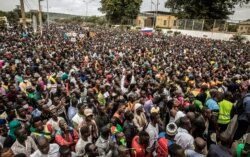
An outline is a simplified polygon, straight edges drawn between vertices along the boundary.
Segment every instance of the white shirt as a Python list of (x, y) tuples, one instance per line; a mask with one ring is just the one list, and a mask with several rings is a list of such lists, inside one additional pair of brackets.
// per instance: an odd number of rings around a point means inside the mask
[(182, 117), (185, 117), (185, 114), (181, 111), (177, 111), (176, 115), (174, 119), (175, 122)]
[[(79, 115), (79, 113), (78, 113), (72, 118), (72, 122), (77, 124), (79, 128), (79, 124), (80, 126), (80, 123), (81, 125), (84, 119), (84, 117)], [(74, 128), (77, 129), (78, 129), (78, 128)]]
[(48, 154), (42, 154), (39, 149), (34, 152), (34, 153), (29, 156), (31, 157), (59, 157), (60, 156), (59, 151), (59, 145), (55, 144), (50, 144), (50, 148)]
[(148, 126), (145, 131), (149, 134), (150, 139), (149, 140), (149, 148), (151, 148), (152, 147), (155, 142), (156, 144), (157, 139), (158, 141), (159, 128), (157, 123), (155, 127), (154, 127), (151, 122), (150, 122)]
[(57, 121), (54, 121), (51, 117), (46, 124), (48, 125), (49, 123), (52, 127), (54, 132), (55, 131), (60, 129), (59, 125), (59, 121), (62, 120), (64, 120), (64, 118), (60, 117), (59, 116)]
[(194, 149), (194, 138), (190, 135), (186, 129), (179, 127), (177, 130), (178, 132), (175, 137), (176, 144), (177, 144), (183, 147), (183, 149)]
[(81, 138), (80, 138), (77, 143), (75, 147), (76, 155), (77, 156), (86, 156), (85, 151), (85, 147), (88, 143), (92, 143), (92, 142), (89, 137), (87, 141), (85, 141)]

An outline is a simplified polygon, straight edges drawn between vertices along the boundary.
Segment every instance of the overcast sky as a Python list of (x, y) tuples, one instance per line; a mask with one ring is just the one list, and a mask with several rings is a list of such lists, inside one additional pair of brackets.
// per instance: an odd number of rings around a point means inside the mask
[[(65, 13), (69, 14), (78, 15), (86, 15), (86, 3), (82, 1), (85, 1), (83, 0), (49, 0), (49, 12)], [(230, 19), (235, 20), (243, 20), (250, 19), (250, 6), (249, 4), (240, 8), (241, 7), (237, 7), (234, 15), (230, 16)], [(19, 0), (0, 0), (0, 10), (7, 11), (14, 9), (17, 5), (21, 4)], [(100, 6), (100, 0), (84, 0), (89, 2), (88, 9), (88, 15), (101, 15), (103, 14), (97, 10)], [(33, 10), (37, 10), (38, 8), (38, 0), (24, 0), (25, 2), (25, 7), (26, 11), (31, 9)], [(150, 11), (151, 9), (150, 0), (143, 0), (143, 2), (141, 8), (141, 12), (146, 11)], [(164, 7), (164, 2), (167, 0), (158, 0), (160, 1), (159, 10), (162, 11), (169, 11), (165, 8)], [(42, 7), (42, 9), (46, 11), (46, 0), (42, 2), (41, 1)], [(153, 5), (153, 11), (155, 7)], [(152, 0), (155, 1), (157, 0)]]

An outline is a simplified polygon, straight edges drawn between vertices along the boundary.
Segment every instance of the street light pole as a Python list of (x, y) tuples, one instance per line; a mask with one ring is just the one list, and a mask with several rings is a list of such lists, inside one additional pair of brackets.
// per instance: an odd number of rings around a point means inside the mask
[(96, 0), (89, 1), (91, 0), (83, 0), (83, 1), (86, 5), (86, 16), (85, 14), (87, 20), (88, 12), (88, 4)]

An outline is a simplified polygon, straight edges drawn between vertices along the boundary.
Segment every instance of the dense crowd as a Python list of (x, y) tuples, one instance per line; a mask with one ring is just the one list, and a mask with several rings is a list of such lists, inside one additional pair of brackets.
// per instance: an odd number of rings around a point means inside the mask
[[(42, 35), (32, 33), (30, 29), (26, 32), (14, 27), (0, 33), (0, 131), (0, 157), (107, 157), (206, 157), (250, 157), (250, 136), (249, 132), (250, 116), (250, 44), (231, 41), (223, 41), (179, 35), (170, 37), (160, 33), (145, 35), (138, 31), (134, 31), (105, 28), (84, 28), (80, 26), (64, 25), (52, 25)], [(67, 32), (73, 32), (77, 34), (74, 41)], [(81, 38), (78, 34), (84, 34)]]

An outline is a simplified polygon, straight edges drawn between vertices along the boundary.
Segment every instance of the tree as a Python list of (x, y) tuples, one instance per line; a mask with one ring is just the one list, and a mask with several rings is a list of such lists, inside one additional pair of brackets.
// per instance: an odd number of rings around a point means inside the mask
[(167, 0), (166, 4), (165, 2), (165, 7), (171, 8), (173, 12), (177, 13), (178, 18), (189, 19), (228, 19), (228, 16), (234, 13), (234, 9), (236, 5), (241, 5), (248, 4), (250, 0)]
[(98, 9), (101, 11), (101, 12), (106, 14), (106, 17), (108, 21), (114, 24), (120, 24), (118, 23), (124, 24), (128, 23), (130, 19), (135, 19), (137, 15), (138, 15), (140, 11), (140, 7), (142, 2), (142, 0), (101, 0), (101, 8)]
[(10, 24), (11, 23), (15, 23), (16, 24), (19, 20), (21, 17), (21, 10), (19, 5), (17, 5), (15, 9), (6, 13), (6, 16)]

